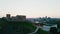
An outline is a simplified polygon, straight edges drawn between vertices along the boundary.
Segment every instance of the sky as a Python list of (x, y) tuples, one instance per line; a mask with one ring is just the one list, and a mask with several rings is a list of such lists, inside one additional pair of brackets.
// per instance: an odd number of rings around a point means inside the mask
[(2, 17), (6, 15), (7, 14), (11, 14), (12, 16), (21, 15), (26, 15), (28, 19), (29, 18), (40, 17), (48, 16), (49, 17), (55, 17), (60, 18), (60, 0), (0, 0), (0, 17)]

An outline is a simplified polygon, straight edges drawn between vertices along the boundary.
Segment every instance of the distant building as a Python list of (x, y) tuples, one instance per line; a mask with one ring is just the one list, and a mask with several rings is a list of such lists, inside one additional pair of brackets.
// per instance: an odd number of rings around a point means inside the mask
[(9, 21), (26, 21), (26, 17), (27, 16), (23, 15), (11, 16), (10, 14), (6, 14), (6, 15), (7, 16), (2, 18), (5, 19)]
[(13, 20), (11, 21), (26, 21), (26, 16), (22, 15), (18, 15), (15, 17), (10, 18)]
[(10, 18), (12, 16), (10, 14), (6, 14), (6, 18)]

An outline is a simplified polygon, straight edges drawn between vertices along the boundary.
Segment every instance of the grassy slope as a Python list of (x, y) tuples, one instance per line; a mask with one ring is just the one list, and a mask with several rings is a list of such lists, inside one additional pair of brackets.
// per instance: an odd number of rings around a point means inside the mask
[[(1, 20), (0, 18), (0, 26), (4, 27), (8, 26), (12, 26), (15, 27), (14, 31), (18, 29), (15, 28), (18, 26), (22, 28), (20, 31), (23, 31), (23, 34), (26, 34), (31, 32), (35, 30), (37, 28), (35, 27), (29, 22), (17, 22), (11, 21)], [(47, 32), (40, 29), (39, 30), (37, 33), (38, 34), (49, 34)]]
[[(34, 30), (37, 28), (35, 27), (30, 23), (31, 24), (27, 23), (24, 23), (24, 26), (29, 28), (33, 28), (31, 29)], [(39, 29), (37, 33), (35, 34), (48, 34), (48, 32), (44, 31), (40, 29)]]

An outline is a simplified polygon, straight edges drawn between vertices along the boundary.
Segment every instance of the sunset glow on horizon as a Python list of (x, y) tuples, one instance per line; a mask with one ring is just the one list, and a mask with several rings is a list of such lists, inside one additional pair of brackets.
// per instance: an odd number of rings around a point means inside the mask
[(53, 18), (57, 17), (55, 18), (60, 18), (60, 0), (0, 0), (0, 17), (2, 17), (6, 15), (7, 14), (11, 14), (12, 16), (21, 15), (26, 15), (28, 19), (29, 18), (42, 17), (48, 16), (49, 17), (55, 17)]

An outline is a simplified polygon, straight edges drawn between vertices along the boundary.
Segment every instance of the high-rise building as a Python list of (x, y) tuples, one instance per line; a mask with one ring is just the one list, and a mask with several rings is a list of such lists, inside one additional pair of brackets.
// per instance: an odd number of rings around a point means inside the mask
[(6, 14), (6, 18), (10, 18), (12, 16), (10, 14)]
[(20, 21), (25, 21), (26, 20), (26, 16), (24, 15), (18, 15), (17, 14), (16, 19)]
[(12, 16), (10, 14), (6, 14), (6, 19), (12, 21), (26, 21), (26, 16), (24, 15), (19, 15), (10, 17)]

